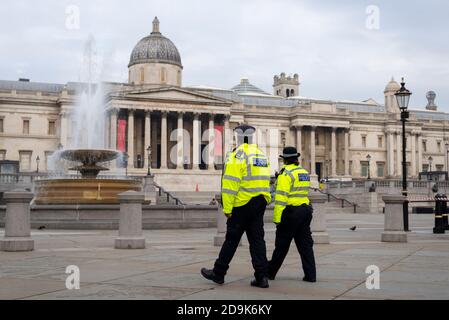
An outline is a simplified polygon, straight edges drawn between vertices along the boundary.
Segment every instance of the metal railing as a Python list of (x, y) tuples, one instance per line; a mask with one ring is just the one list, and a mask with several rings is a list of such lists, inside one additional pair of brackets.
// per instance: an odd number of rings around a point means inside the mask
[(341, 207), (344, 208), (346, 203), (353, 208), (355, 214), (357, 210), (357, 204), (350, 201), (346, 199), (338, 197), (328, 192), (324, 192), (323, 190), (316, 188), (312, 188), (313, 190), (321, 193), (327, 196), (329, 203), (331, 200), (331, 198), (335, 200), (336, 201), (341, 203)]
[(158, 189), (158, 193), (160, 197), (164, 194), (166, 195), (167, 203), (169, 203), (171, 198), (175, 203), (177, 205), (186, 205), (183, 201), (168, 191), (167, 191), (162, 187), (155, 182), (154, 181), (154, 186)]

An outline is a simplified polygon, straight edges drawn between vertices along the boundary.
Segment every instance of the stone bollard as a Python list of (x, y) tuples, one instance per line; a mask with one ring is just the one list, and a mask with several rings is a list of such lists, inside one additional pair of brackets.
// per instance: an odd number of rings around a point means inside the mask
[(145, 196), (145, 203), (149, 203), (151, 205), (156, 205), (157, 203), (157, 193), (156, 189), (154, 185), (154, 177), (155, 176), (151, 175), (150, 176), (146, 176), (144, 179), (144, 186), (143, 188)]
[(403, 231), (403, 204), (407, 197), (400, 195), (389, 195), (387, 196), (383, 196), (382, 198), (385, 204), (384, 229), (384, 231), (381, 236), (381, 241), (386, 242), (407, 242), (407, 235), (405, 231)]
[(142, 204), (144, 201), (144, 194), (134, 191), (128, 191), (118, 195), (120, 203), (119, 237), (115, 239), (115, 249), (141, 249), (145, 248), (145, 239), (142, 234)]
[(34, 250), (34, 241), (30, 236), (30, 203), (34, 196), (33, 193), (23, 190), (15, 190), (4, 193), (4, 200), (7, 206), (5, 220), (5, 234), (4, 238), (0, 240), (0, 251), (7, 251), (11, 252), (24, 251), (30, 251)]
[(326, 222), (326, 209), (325, 204), (327, 200), (327, 196), (322, 194), (311, 194), (309, 197), (311, 203), (313, 207), (313, 219), (311, 225), (312, 236), (315, 243), (318, 244), (329, 244), (330, 242), (329, 235), (327, 231)]
[(377, 192), (373, 191), (375, 192), (370, 192), (368, 193), (369, 201), (369, 213), (375, 213), (375, 214), (379, 213), (379, 209), (378, 196)]

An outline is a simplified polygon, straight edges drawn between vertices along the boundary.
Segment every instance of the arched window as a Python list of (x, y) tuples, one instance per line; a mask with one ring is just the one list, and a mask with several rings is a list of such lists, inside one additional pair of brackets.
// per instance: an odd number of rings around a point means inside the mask
[(145, 71), (143, 67), (141, 67), (140, 70), (140, 82), (143, 83), (145, 79)]
[(160, 78), (162, 83), (165, 83), (166, 81), (166, 70), (163, 66), (161, 69), (161, 73)]
[(286, 89), (286, 97), (289, 97), (290, 96), (290, 92), (289, 89)]
[(294, 89), (291, 89), (291, 96), (294, 96)]

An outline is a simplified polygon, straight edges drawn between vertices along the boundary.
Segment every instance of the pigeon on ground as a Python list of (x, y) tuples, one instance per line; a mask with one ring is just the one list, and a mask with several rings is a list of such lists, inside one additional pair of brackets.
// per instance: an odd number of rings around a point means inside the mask
[(351, 231), (355, 231), (356, 230), (356, 226), (354, 226), (350, 228)]
[(45, 229), (45, 226), (40, 226), (39, 225), (38, 230), (42, 230)]

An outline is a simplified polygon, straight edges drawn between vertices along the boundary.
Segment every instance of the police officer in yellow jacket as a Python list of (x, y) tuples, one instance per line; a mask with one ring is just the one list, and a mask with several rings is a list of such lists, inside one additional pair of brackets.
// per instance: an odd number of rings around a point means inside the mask
[(278, 176), (276, 189), (273, 221), (277, 226), (276, 232), (275, 249), (271, 260), (269, 263), (269, 279), (273, 281), (288, 252), (292, 240), (294, 239), (301, 258), (304, 274), (303, 281), (316, 282), (316, 269), (313, 248), (313, 241), (310, 228), (313, 210), (310, 204), (308, 196), (310, 185), (310, 177), (308, 172), (299, 165), (298, 159), (300, 155), (294, 147), (285, 147), (283, 153), (284, 165)]
[(249, 243), (255, 278), (250, 285), (264, 288), (268, 288), (268, 263), (266, 255), (266, 246), (264, 238), (263, 217), (267, 204), (271, 202), (270, 187), (270, 170), (268, 160), (264, 153), (259, 149), (257, 145), (252, 143), (255, 128), (247, 125), (240, 125), (235, 130), (237, 134), (238, 143), (242, 143), (227, 157), (222, 178), (222, 194), (223, 212), (228, 217), (226, 237), (218, 257), (212, 270), (203, 268), (200, 273), (206, 278), (220, 284), (224, 283), (224, 278), (244, 232), (246, 232)]

